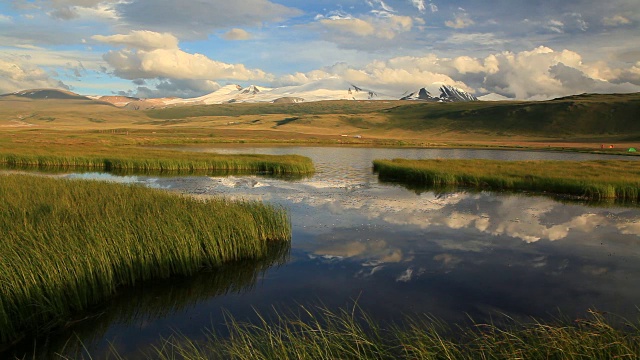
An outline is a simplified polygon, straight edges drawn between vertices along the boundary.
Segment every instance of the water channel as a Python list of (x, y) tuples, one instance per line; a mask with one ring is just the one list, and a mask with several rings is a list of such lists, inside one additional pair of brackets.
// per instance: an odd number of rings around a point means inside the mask
[(583, 317), (589, 308), (606, 311), (630, 318), (637, 318), (640, 299), (640, 208), (636, 206), (594, 206), (573, 202), (562, 202), (540, 195), (458, 191), (454, 192), (410, 191), (399, 185), (379, 183), (371, 168), (372, 159), (411, 158), (482, 158), (506, 160), (568, 160), (611, 159), (615, 157), (588, 154), (526, 151), (341, 148), (319, 147), (231, 147), (227, 148), (202, 148), (197, 151), (226, 153), (297, 154), (311, 157), (318, 171), (311, 178), (291, 180), (259, 176), (193, 177), (116, 176), (107, 174), (69, 174), (63, 176), (138, 183), (197, 196), (218, 196), (266, 201), (284, 206), (292, 216), (293, 238), (289, 256), (280, 253), (260, 264), (238, 264), (191, 278), (149, 283), (134, 289), (126, 289), (88, 319), (36, 343), (37, 353), (45, 358), (79, 340), (95, 360), (114, 346), (122, 356), (133, 356), (160, 339), (176, 332), (198, 339), (206, 327), (224, 332), (225, 312), (240, 320), (256, 319), (255, 310), (265, 314), (302, 305), (322, 305), (331, 309), (359, 306), (379, 321), (401, 321), (405, 315), (427, 313), (448, 322), (486, 321), (502, 313), (517, 319), (551, 319), (561, 314), (570, 318)]

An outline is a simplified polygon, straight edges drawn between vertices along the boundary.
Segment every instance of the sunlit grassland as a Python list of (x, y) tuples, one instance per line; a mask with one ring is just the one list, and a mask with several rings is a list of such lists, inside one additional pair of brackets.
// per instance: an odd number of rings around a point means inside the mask
[(154, 278), (193, 274), (204, 267), (215, 267), (230, 261), (261, 258), (267, 255), (270, 242), (291, 240), (290, 219), (283, 209), (254, 202), (238, 202), (221, 199), (203, 200), (142, 187), (91, 181), (68, 180), (18, 175), (1, 175), (0, 181), (0, 229), (3, 235), (0, 244), (0, 344), (12, 341), (24, 334), (40, 333), (61, 325), (75, 314), (103, 301), (115, 292), (118, 287)]
[[(538, 147), (564, 149), (574, 147), (598, 150), (600, 144), (615, 144), (616, 148), (606, 153), (618, 153), (629, 147), (637, 147), (640, 139), (640, 126), (637, 120), (640, 109), (640, 94), (584, 94), (546, 101), (516, 101), (449, 103), (432, 103), (409, 101), (326, 101), (290, 104), (249, 103), (185, 106), (136, 111), (128, 110), (92, 101), (55, 100), (28, 100), (11, 98), (0, 98), (0, 136), (9, 132), (16, 142), (44, 132), (63, 141), (71, 136), (101, 143), (136, 145), (147, 145), (230, 142), (365, 144), (377, 146), (485, 146)], [(46, 139), (50, 144), (58, 139)], [(356, 134), (363, 138), (353, 139)]]
[(234, 116), (253, 115), (276, 114), (299, 115), (317, 115), (328, 114), (337, 115), (369, 113), (392, 108), (405, 102), (398, 101), (354, 101), (337, 100), (333, 101), (323, 101), (296, 103), (242, 103), (226, 104), (185, 106), (148, 110), (144, 112), (151, 118), (158, 119), (181, 119), (208, 116)]
[(526, 323), (503, 319), (502, 324), (476, 323), (455, 327), (425, 315), (407, 317), (400, 323), (386, 326), (378, 323), (361, 310), (344, 310), (334, 311), (301, 307), (296, 313), (281, 314), (268, 318), (261, 315), (262, 321), (256, 324), (240, 322), (230, 318), (227, 324), (231, 335), (225, 339), (211, 332), (205, 341), (193, 341), (186, 337), (178, 335), (164, 340), (156, 347), (156, 351), (146, 355), (150, 359), (320, 359), (445, 359), (449, 360), (494, 359), (637, 359), (640, 355), (640, 323), (626, 321), (614, 327), (613, 323), (619, 321), (593, 311), (587, 318), (571, 321), (563, 320), (547, 323), (532, 320)]
[(620, 160), (574, 161), (506, 161), (471, 159), (440, 159), (418, 160), (394, 159), (392, 160), (375, 160), (373, 164), (374, 171), (378, 173), (381, 180), (401, 182), (413, 186), (436, 187), (458, 186), (497, 190), (520, 190), (577, 196), (592, 200), (614, 199), (622, 201), (638, 201), (640, 197), (640, 162)]
[(282, 156), (249, 154), (245, 155), (225, 155), (177, 152), (148, 152), (139, 154), (94, 156), (76, 155), (35, 155), (0, 153), (0, 164), (10, 167), (63, 168), (86, 168), (101, 171), (114, 171), (147, 172), (152, 171), (163, 172), (188, 173), (200, 171), (211, 172), (228, 171), (256, 172), (272, 174), (310, 174), (314, 172), (313, 162), (307, 157), (293, 155)]

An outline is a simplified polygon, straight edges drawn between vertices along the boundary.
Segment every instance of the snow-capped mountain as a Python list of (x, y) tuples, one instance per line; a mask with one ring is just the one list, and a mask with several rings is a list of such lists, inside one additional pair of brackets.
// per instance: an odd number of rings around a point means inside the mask
[(422, 88), (417, 91), (409, 93), (400, 98), (400, 100), (416, 100), (436, 102), (455, 102), (478, 101), (476, 97), (464, 91), (449, 85), (440, 85), (437, 91), (439, 91), (439, 96), (435, 96), (426, 88)]
[(275, 88), (261, 87), (253, 85), (246, 87), (234, 84), (226, 85), (211, 93), (196, 98), (171, 98), (133, 99), (128, 103), (121, 97), (116, 99), (104, 97), (100, 100), (112, 102), (116, 106), (123, 106), (133, 110), (178, 106), (238, 103), (287, 103), (310, 102), (330, 100), (415, 100), (440, 102), (478, 101), (476, 97), (452, 86), (436, 83), (411, 93), (407, 93), (403, 96), (391, 96), (358, 86), (352, 83), (336, 77), (332, 77), (310, 82), (302, 85), (279, 87)]
[(374, 91), (361, 88), (353, 84), (338, 78), (328, 78), (301, 85), (275, 88), (259, 87), (254, 85), (244, 88), (237, 85), (227, 85), (209, 94), (200, 97), (188, 99), (177, 99), (167, 102), (167, 105), (206, 104), (238, 103), (249, 102), (306, 102), (328, 100), (397, 100), (397, 98), (380, 94)]

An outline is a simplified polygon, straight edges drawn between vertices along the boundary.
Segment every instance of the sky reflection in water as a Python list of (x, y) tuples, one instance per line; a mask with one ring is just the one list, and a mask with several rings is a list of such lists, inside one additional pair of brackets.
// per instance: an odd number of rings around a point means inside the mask
[[(236, 284), (232, 291), (212, 292), (210, 297), (199, 295), (168, 312), (155, 310), (142, 300), (146, 294), (175, 293), (175, 285), (159, 284), (156, 290), (139, 291), (129, 298), (124, 293), (119, 301), (137, 309), (131, 311), (148, 315), (140, 317), (115, 315), (96, 333), (87, 336), (84, 345), (97, 350), (111, 342), (125, 353), (175, 331), (197, 337), (205, 327), (223, 329), (222, 308), (241, 319), (255, 318), (254, 309), (268, 313), (274, 307), (282, 308), (321, 303), (331, 308), (351, 306), (354, 301), (376, 318), (385, 321), (399, 321), (404, 314), (428, 313), (447, 321), (464, 323), (468, 315), (481, 322), (500, 312), (522, 320), (528, 317), (548, 318), (561, 312), (570, 317), (582, 316), (589, 309), (605, 310), (635, 319), (640, 301), (640, 210), (636, 207), (588, 207), (577, 204), (564, 204), (545, 197), (485, 193), (416, 193), (399, 186), (380, 184), (371, 172), (371, 161), (375, 158), (477, 157), (511, 159), (590, 159), (592, 155), (501, 151), (301, 148), (225, 149), (229, 152), (296, 153), (312, 157), (318, 171), (311, 179), (288, 181), (255, 176), (151, 178), (130, 177), (130, 181), (202, 196), (219, 195), (234, 198), (263, 200), (285, 206), (291, 214), (293, 229), (291, 259), (284, 265), (272, 268), (256, 281)], [(181, 292), (201, 294), (196, 283), (185, 282)], [(104, 311), (119, 314), (117, 304)]]
[(263, 200), (285, 206), (291, 212), (293, 227), (293, 259), (288, 265), (269, 274), (265, 281), (265, 292), (274, 285), (269, 276), (285, 277), (275, 288), (288, 295), (282, 300), (268, 296), (257, 304), (291, 304), (315, 301), (330, 302), (338, 306), (356, 298), (383, 319), (394, 318), (401, 313), (426, 312), (452, 320), (464, 319), (465, 313), (485, 318), (495, 311), (521, 316), (546, 316), (559, 310), (570, 316), (582, 314), (590, 307), (635, 317), (640, 292), (634, 285), (640, 274), (640, 211), (636, 208), (602, 208), (560, 203), (549, 198), (485, 193), (415, 193), (398, 186), (379, 184), (371, 169), (372, 159), (397, 157), (422, 158), (565, 159), (581, 160), (598, 158), (594, 155), (541, 152), (462, 150), (298, 148), (223, 149), (227, 152), (296, 153), (312, 157), (319, 172), (311, 179), (289, 182), (253, 176), (217, 178), (186, 178), (171, 183), (175, 190), (198, 194), (213, 194), (236, 198)]

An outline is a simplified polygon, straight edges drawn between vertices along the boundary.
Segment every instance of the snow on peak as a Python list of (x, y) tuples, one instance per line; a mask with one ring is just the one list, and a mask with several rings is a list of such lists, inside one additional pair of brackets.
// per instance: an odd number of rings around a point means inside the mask
[[(416, 100), (436, 102), (454, 102), (477, 101), (478, 99), (474, 96), (462, 90), (449, 85), (435, 83), (427, 88), (434, 89), (431, 92), (425, 87), (413, 92), (407, 93), (399, 100)], [(434, 96), (433, 93), (439, 93), (439, 96)]]

